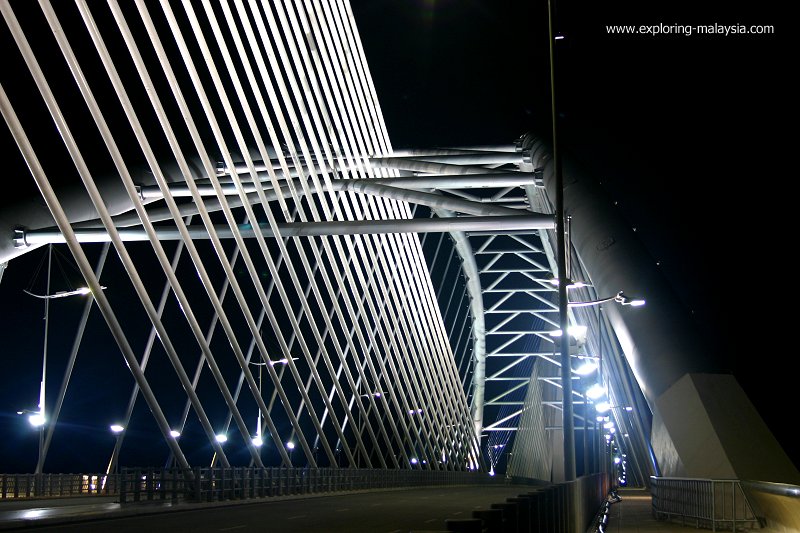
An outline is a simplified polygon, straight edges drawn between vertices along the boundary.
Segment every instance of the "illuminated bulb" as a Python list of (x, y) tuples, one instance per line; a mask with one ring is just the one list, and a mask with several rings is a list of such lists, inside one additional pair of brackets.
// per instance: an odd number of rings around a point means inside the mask
[(114, 433), (121, 433), (123, 430), (124, 432), (124, 427), (122, 425), (116, 424), (114, 424), (110, 426), (110, 430)]
[(607, 402), (601, 402), (595, 405), (597, 413), (603, 413), (608, 411), (611, 409), (611, 405)]
[(576, 374), (583, 376), (587, 375), (593, 372), (598, 368), (598, 364), (594, 361), (588, 360), (582, 363), (575, 371)]
[(594, 384), (586, 392), (586, 396), (592, 400), (597, 399), (601, 397), (605, 394), (605, 388), (598, 384)]

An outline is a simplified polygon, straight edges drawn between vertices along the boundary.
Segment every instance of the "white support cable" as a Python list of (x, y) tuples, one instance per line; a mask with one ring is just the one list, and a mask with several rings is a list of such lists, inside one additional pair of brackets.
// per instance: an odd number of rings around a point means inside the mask
[[(31, 52), (24, 37), (20, 35), (18, 45), (26, 57), (29, 68), (51, 110), (51, 114), (58, 127), (64, 141), (91, 199), (93, 204), (111, 237), (118, 254), (151, 321), (157, 329), (164, 348), (179, 378), (186, 389), (188, 378), (167, 332), (158, 316), (135, 266), (111, 221), (109, 212), (102, 199), (80, 151), (64, 119), (41, 70)], [(110, 137), (104, 129), (104, 120), (99, 116), (91, 93), (66, 41), (58, 38), (61, 32), (53, 12), (48, 3), (42, 3), (42, 7), (50, 23), (54, 24), (53, 31), (56, 36), (81, 90), (116, 162), (119, 158), (115, 143), (109, 141)], [(213, 438), (214, 433), (198, 397), (187, 389), (187, 393), (192, 399), (193, 405), (212, 445), (218, 449), (218, 443)], [(132, 182), (125, 183), (132, 198), (138, 200)], [(123, 166), (120, 170), (124, 178), (127, 173)], [(221, 448), (219, 452), (227, 463)], [(161, 249), (162, 255), (159, 260), (166, 259)], [(154, 248), (158, 251), (157, 239)], [(168, 265), (165, 270), (169, 278)]]
[[(231, 342), (234, 353), (241, 368), (244, 359), (241, 349), (238, 344), (225, 314), (207, 277), (204, 267), (195, 250), (191, 239), (186, 239), (187, 249), (191, 254), (200, 274), (204, 279), (204, 286), (209, 297)], [(207, 228), (211, 226), (209, 233), (217, 253), (219, 260), (231, 279), (231, 286), (242, 308), (243, 297), (233, 275), (232, 269), (224, 254), (221, 244), (215, 234), (208, 215), (201, 200), (195, 198), (195, 202), (198, 206), (200, 216)], [(119, 6), (112, 4), (118, 17), (119, 27), (128, 38), (127, 41), (136, 63), (139, 74), (145, 84), (149, 86), (149, 76), (141, 61), (141, 57), (137, 54), (137, 46), (132, 40), (119, 10)], [(168, 121), (164, 120), (161, 124), (172, 146), (184, 176), (190, 176), (186, 161), (182, 153), (177, 147), (171, 127)], [(236, 416), (237, 424), (250, 450), (251, 456), (256, 456), (257, 452), (253, 447), (247, 434), (247, 428), (240, 416)], [(217, 378), (220, 387), (229, 405), (235, 414), (239, 411), (232, 405), (232, 398), (224, 382)], [(157, 113), (163, 114), (163, 109), (157, 96), (154, 92), (150, 92), (151, 102)], [(154, 171), (154, 176), (159, 180), (160, 184), (164, 184), (163, 177), (159, 176), (159, 168), (157, 162), (153, 161), (150, 166)], [(245, 371), (248, 376), (248, 383), (255, 396), (257, 388), (250, 372), (248, 368)], [(271, 434), (275, 442), (281, 442), (276, 429), (272, 423)], [(259, 405), (267, 420), (269, 420), (265, 404), (258, 398)], [(181, 231), (186, 229), (179, 218), (175, 216), (175, 221)], [(168, 195), (165, 199), (172, 210), (175, 209), (174, 202)], [(213, 365), (214, 359), (208, 358), (208, 351), (206, 354), (213, 373), (218, 374)], [(281, 448), (283, 461), (289, 465), (288, 455)], [(246, 316), (251, 319), (249, 325), (253, 331), (255, 323), (251, 315)], [(122, 97), (126, 98), (124, 89), (120, 87), (118, 92)], [(139, 141), (144, 148), (148, 146), (147, 141), (143, 139)], [(212, 165), (207, 160), (207, 172)], [(266, 357), (266, 350), (262, 350), (262, 357)], [(190, 178), (187, 183), (192, 184)]]
[[(330, 249), (327, 245), (327, 241), (323, 239), (323, 246), (327, 251), (330, 256), (331, 253)], [(318, 256), (319, 252), (316, 247), (317, 246), (312, 242), (312, 250), (314, 254)], [(293, 79), (290, 75), (290, 83), (295, 91), (297, 93), (297, 87), (295, 83), (293, 83)], [(327, 274), (324, 274), (324, 280), (326, 284), (330, 284), (330, 282)], [(337, 314), (341, 319), (342, 315), (341, 310), (339, 309), (337, 304), (336, 309)], [(337, 240), (336, 242), (340, 257), (342, 254), (342, 249), (340, 248)], [(317, 189), (319, 193), (319, 185), (317, 181)], [(328, 212), (327, 218), (330, 219), (330, 215)], [(326, 179), (328, 182), (330, 181), (326, 175)], [(315, 214), (315, 218), (318, 218)], [(284, 56), (283, 52), (281, 55)], [(336, 383), (336, 380), (333, 382)]]
[[(335, 432), (345, 451), (352, 445), (365, 457), (384, 457), (396, 466), (410, 466), (411, 442), (422, 446), (413, 452), (427, 458), (427, 468), (459, 469), (477, 464), (477, 443), (469, 430), (470, 417), (448, 333), (443, 327), (441, 310), (416, 235), (354, 236), (292, 239), (296, 251), (279, 238), (267, 245), (258, 225), (254, 228), (255, 240), (245, 248), (240, 227), (231, 221), (232, 207), (241, 208), (252, 221), (251, 197), (259, 200), (274, 232), (276, 224), (269, 201), (280, 203), (286, 220), (292, 220), (289, 207), (297, 207), (300, 221), (404, 218), (411, 216), (407, 204), (335, 191), (331, 184), (333, 171), (350, 180), (397, 174), (394, 170), (372, 170), (367, 155), (392, 153), (349, 8), (340, 2), (333, 5), (306, 0), (272, 6), (251, 1), (247, 13), (244, 1), (215, 7), (207, 0), (199, 7), (183, 2), (188, 16), (178, 23), (167, 4), (162, 4), (168, 19), (153, 26), (143, 0), (135, 2), (149, 38), (163, 71), (184, 121), (171, 121), (185, 128), (200, 157), (190, 163), (200, 170), (200, 178), (218, 197), (203, 200), (183, 149), (177, 144), (173, 126), (161, 107), (161, 97), (138, 56), (147, 39), (133, 38), (118, 4), (111, 0), (111, 9), (173, 153), (180, 173), (194, 204), (189, 210), (170, 199), (168, 184), (151, 154), (145, 153), (159, 189), (164, 191), (166, 213), (192, 249), (184, 214), (196, 210), (236, 299), (224, 307), (198, 252), (189, 250), (215, 314), (204, 334), (185, 295), (178, 298), (204, 357), (217, 320), (222, 325), (248, 387), (255, 394), (249, 363), (256, 348), (263, 362), (270, 355), (258, 332), (263, 319), (254, 320), (252, 294), (244, 292), (209, 217), (210, 209), (222, 211), (237, 246), (243, 250), (242, 263), (266, 316), (276, 303), (285, 307), (292, 337), (287, 343), (273, 316), (267, 316), (288, 364), (269, 376), (275, 388), (268, 408), (259, 394), (258, 407), (268, 418), (275, 398), (283, 394), (282, 372), (288, 371), (300, 389), (301, 403), (291, 406), (284, 393), (281, 403), (312, 467), (315, 463), (298, 418), (307, 405), (318, 441), (325, 447), (329, 433)], [(194, 86), (226, 168), (241, 166), (245, 174), (225, 176), (227, 189), (223, 190), (216, 161), (211, 162), (183, 95), (186, 87)], [(267, 12), (276, 14), (268, 30), (259, 33), (276, 47), (273, 64), (259, 72), (234, 71), (226, 46), (236, 53), (237, 68), (265, 53), (243, 26), (262, 23)], [(209, 106), (196, 78), (196, 49), (205, 56), (210, 82), (204, 86), (222, 105), (235, 142), (219, 132), (219, 112)], [(333, 417), (353, 420), (353, 405), (371, 421), (365, 432), (375, 429), (370, 446), (343, 433), (345, 425)], [(177, 82), (160, 37), (168, 26), (190, 75)], [(132, 213), (146, 222), (149, 240), (177, 294), (182, 291), (153, 234), (153, 217), (138, 203)], [(245, 356), (235, 337), (240, 334), (228, 317), (237, 303), (256, 344)], [(399, 394), (363, 402), (348, 395), (362, 383), (394, 387)], [(247, 105), (259, 103), (250, 96), (264, 90), (267, 83), (274, 83), (277, 106), (262, 106), (259, 126)], [(258, 285), (254, 262), (263, 260), (280, 285), (274, 298)], [(114, 88), (146, 153), (150, 149), (120, 86)], [(243, 184), (267, 175), (274, 187), (268, 200), (264, 192), (248, 193)], [(218, 382), (231, 414), (238, 417), (239, 389), (234, 397)], [(311, 386), (318, 390), (324, 404), (326, 425), (313, 411), (321, 402), (310, 403)], [(260, 138), (265, 121), (285, 121), (273, 128), (269, 144)], [(304, 352), (306, 368), (288, 356), (296, 342)], [(180, 42), (190, 25), (195, 39), (191, 55)], [(282, 273), (274, 264), (274, 254), (289, 261)], [(426, 407), (425, 417), (408, 417), (409, 411), (420, 406)], [(228, 147), (238, 147), (245, 164), (234, 161)], [(285, 462), (289, 462), (275, 430), (271, 432)], [(86, 2), (78, 1), (83, 17), (91, 17)], [(261, 151), (261, 171), (249, 156)], [(243, 421), (236, 423), (246, 442), (249, 436)], [(93, 39), (100, 39), (100, 32), (87, 21)], [(251, 85), (246, 96), (237, 76)], [(276, 171), (297, 178), (281, 182)], [(328, 445), (325, 453), (332, 464), (337, 461)], [(209, 46), (221, 47), (210, 61)], [(447, 454), (447, 465), (437, 463), (441, 453)], [(467, 318), (455, 345), (460, 348)], [(243, 144), (244, 137), (255, 140), (254, 147)], [(197, 371), (190, 388), (195, 389), (199, 375)], [(121, 81), (109, 72), (112, 85)], [(226, 198), (232, 188), (239, 196)]]
[[(338, 75), (338, 71), (336, 74)], [(319, 44), (319, 43), (318, 42), (318, 44)]]
[[(340, 254), (342, 253), (341, 250), (341, 248), (339, 248)], [(337, 245), (338, 247), (338, 244)], [(396, 433), (395, 434), (396, 436)]]
[[(189, 464), (178, 444), (171, 439), (169, 426), (150, 386), (139, 366), (129, 342), (122, 329), (121, 325), (103, 292), (100, 284), (93, 272), (83, 251), (74, 237), (66, 214), (50, 184), (9, 100), (3, 87), (0, 84), (0, 109), (22, 154), (26, 161), (47, 205), (54, 217), (57, 224), (66, 237), (66, 241), (89, 287), (96, 296), (97, 303), (135, 379), (140, 386), (163, 437), (175, 454), (179, 465), (188, 470)], [(7, 22), (14, 17), (7, 0), (0, 0), (0, 7)]]

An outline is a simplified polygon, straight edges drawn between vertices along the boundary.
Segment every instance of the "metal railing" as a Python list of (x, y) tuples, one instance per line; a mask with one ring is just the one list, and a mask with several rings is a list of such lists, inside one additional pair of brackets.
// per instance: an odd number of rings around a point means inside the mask
[(63, 473), (53, 474), (29, 474), (0, 474), (0, 499), (43, 498), (89, 496), (104, 496), (117, 495), (119, 488), (119, 475), (96, 474), (92, 473), (84, 474)]
[(484, 473), (472, 472), (405, 470), (315, 468), (259, 468), (251, 467), (215, 468), (197, 467), (189, 470), (126, 468), (122, 469), (119, 488), (120, 503), (151, 501), (180, 501), (203, 502), (275, 497), (296, 495), (427, 486), (490, 484), (502, 484), (505, 480), (492, 478)]
[(684, 525), (693, 525), (697, 528), (705, 528), (713, 531), (724, 530), (736, 531), (759, 526), (759, 521), (754, 512), (739, 480), (727, 480), (651, 477), (652, 510), (656, 519), (680, 521)]

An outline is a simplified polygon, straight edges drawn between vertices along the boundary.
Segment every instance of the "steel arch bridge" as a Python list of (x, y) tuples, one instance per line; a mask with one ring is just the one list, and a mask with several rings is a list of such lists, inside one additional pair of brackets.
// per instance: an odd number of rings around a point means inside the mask
[[(4, 347), (4, 365), (22, 357), (41, 374), (17, 408), (39, 429), (38, 461), (22, 468), (41, 472), (75, 443), (75, 421), (91, 402), (91, 417), (114, 425), (113, 449), (98, 458), (110, 473), (121, 462), (231, 465), (495, 471), (544, 480), (563, 480), (562, 382), (570, 379), (583, 474), (594, 470), (609, 451), (628, 458), (618, 474), (640, 484), (661, 471), (693, 471), (664, 397), (686, 374), (708, 370), (692, 362), (698, 349), (678, 350), (674, 365), (648, 354), (668, 336), (654, 324), (674, 308), (637, 307), (628, 294), (658, 295), (638, 255), (626, 263), (605, 261), (604, 251), (630, 256), (630, 237), (602, 212), (585, 211), (578, 180), (570, 227), (569, 302), (573, 367), (562, 370), (556, 339), (558, 310), (551, 160), (546, 144), (528, 134), (502, 145), (393, 150), (349, 3), (344, 0), (189, 2), (30, 3), (0, 0), (8, 65), (2, 75), (0, 106), (8, 130), (4, 144), (21, 191), (0, 210), (0, 268), (3, 315), (35, 305), (45, 310), (44, 332)], [(591, 232), (599, 224), (617, 232), (598, 236)], [(24, 379), (8, 369), (4, 380)], [(156, 434), (159, 444), (142, 444)]]

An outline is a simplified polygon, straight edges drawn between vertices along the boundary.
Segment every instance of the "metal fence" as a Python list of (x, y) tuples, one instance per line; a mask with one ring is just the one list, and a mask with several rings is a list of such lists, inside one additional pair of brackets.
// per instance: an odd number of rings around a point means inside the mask
[(286, 496), (294, 495), (425, 486), (492, 484), (505, 483), (502, 479), (491, 478), (484, 473), (472, 472), (405, 470), (310, 468), (250, 468), (246, 467), (222, 468), (195, 468), (184, 471), (176, 469), (122, 469), (118, 494), (121, 503), (162, 500), (202, 502)]
[(70, 473), (48, 474), (0, 474), (0, 499), (41, 498), (85, 496), (103, 496), (116, 495), (119, 490), (119, 476), (102, 474), (74, 474)]
[(660, 520), (674, 520), (686, 525), (693, 525), (698, 528), (707, 528), (713, 531), (724, 530), (741, 531), (748, 528), (757, 527), (759, 523), (743, 490), (739, 480), (725, 480), (651, 477), (652, 508), (655, 517)]

